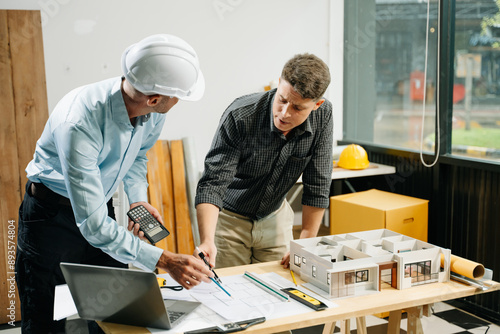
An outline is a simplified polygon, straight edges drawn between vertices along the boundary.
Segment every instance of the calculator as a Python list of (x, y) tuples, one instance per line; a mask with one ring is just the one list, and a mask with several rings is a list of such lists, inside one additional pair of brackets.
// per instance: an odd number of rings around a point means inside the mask
[(148, 239), (150, 243), (154, 244), (166, 237), (171, 233), (158, 221), (151, 214), (143, 205), (138, 205), (126, 213), (132, 221), (140, 225), (140, 230), (144, 232), (144, 236)]

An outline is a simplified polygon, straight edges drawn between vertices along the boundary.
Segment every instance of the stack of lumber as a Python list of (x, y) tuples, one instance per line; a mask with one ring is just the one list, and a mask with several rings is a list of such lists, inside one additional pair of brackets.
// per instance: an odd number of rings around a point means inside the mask
[(183, 141), (179, 140), (165, 141), (167, 140), (158, 140), (151, 150), (147, 153), (148, 161), (148, 172), (147, 176), (149, 185), (148, 192), (150, 204), (160, 212), (165, 226), (171, 233), (168, 237), (157, 243), (156, 246), (173, 252), (187, 254), (192, 254), (195, 247), (195, 238), (193, 235), (193, 230), (198, 231), (193, 226), (191, 217), (189, 207), (193, 205), (188, 199), (184, 156)]

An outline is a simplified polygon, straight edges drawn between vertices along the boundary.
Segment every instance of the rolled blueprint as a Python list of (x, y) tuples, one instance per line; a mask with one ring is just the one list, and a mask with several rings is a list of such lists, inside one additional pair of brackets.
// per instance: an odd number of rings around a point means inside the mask
[[(482, 264), (471, 261), (454, 255), (451, 255), (450, 271), (463, 276), (473, 279), (479, 279), (483, 277), (485, 272), (485, 268)], [(443, 268), (444, 257), (445, 256), (441, 255), (441, 265)]]

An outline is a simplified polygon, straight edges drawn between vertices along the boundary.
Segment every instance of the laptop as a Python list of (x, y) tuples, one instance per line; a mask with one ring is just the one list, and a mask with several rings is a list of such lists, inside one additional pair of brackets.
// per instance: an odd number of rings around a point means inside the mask
[(87, 320), (94, 320), (122, 324), (163, 329), (170, 329), (202, 303), (196, 302), (172, 300), (163, 300), (156, 276), (153, 272), (147, 272), (138, 270), (68, 263), (61, 263), (60, 266), (74, 301), (80, 317)]

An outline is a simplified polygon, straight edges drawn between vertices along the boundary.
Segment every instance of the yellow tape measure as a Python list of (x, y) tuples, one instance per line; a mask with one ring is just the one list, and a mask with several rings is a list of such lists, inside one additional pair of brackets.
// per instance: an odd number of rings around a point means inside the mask
[(293, 288), (287, 288), (281, 290), (286, 293), (292, 298), (311, 308), (315, 309), (317, 311), (322, 310), (328, 308), (328, 306), (322, 302), (312, 297), (297, 289)]
[(166, 280), (164, 278), (158, 277), (157, 278), (158, 284), (160, 288), (166, 286)]

